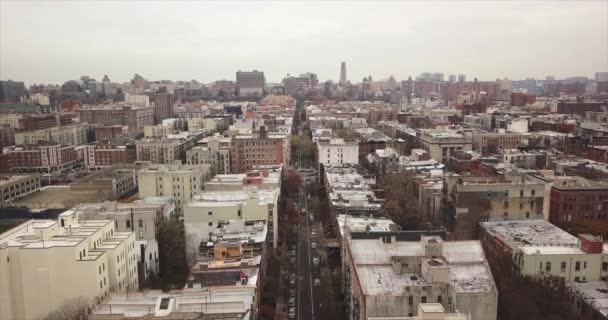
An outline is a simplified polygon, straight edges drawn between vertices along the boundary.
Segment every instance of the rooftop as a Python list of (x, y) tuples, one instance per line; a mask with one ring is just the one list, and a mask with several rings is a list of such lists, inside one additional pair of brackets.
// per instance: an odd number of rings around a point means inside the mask
[(468, 241), (446, 242), (437, 236), (423, 236), (420, 241), (402, 241), (393, 239), (390, 243), (385, 243), (380, 239), (349, 239), (348, 243), (350, 247), (352, 258), (357, 270), (359, 280), (366, 295), (406, 295), (405, 287), (416, 286), (427, 286), (433, 284), (421, 274), (413, 273), (398, 274), (392, 266), (393, 258), (400, 257), (409, 257), (421, 260), (426, 257), (424, 248), (430, 244), (436, 244), (440, 246), (441, 254), (449, 271), (449, 280), (446, 284), (454, 287), (457, 292), (475, 293), (482, 292), (495, 292), (495, 288), (493, 279), (488, 267), (482, 247), (479, 241)]
[(593, 282), (575, 282), (570, 284), (571, 292), (575, 294), (587, 304), (600, 313), (605, 317), (608, 317), (608, 282), (602, 281), (595, 281)]
[(214, 287), (198, 289), (185, 289), (169, 294), (155, 290), (125, 294), (111, 293), (108, 300), (95, 309), (92, 314), (93, 319), (101, 319), (109, 315), (121, 315), (125, 317), (145, 317), (149, 315), (162, 317), (177, 313), (202, 313), (210, 315), (231, 314), (239, 314), (230, 319), (249, 319), (250, 308), (253, 301), (252, 287), (245, 287), (234, 286), (230, 287)]
[(30, 174), (32, 175), (2, 175), (0, 178), (0, 187), (7, 185), (13, 184), (13, 183), (28, 179), (32, 179), (38, 177), (40, 177), (39, 176), (35, 174)]
[(537, 251), (548, 254), (564, 254), (579, 251), (578, 246), (578, 239), (565, 231), (546, 221), (542, 220), (514, 220), (516, 221), (486, 222), (479, 223), (483, 229), (491, 235), (499, 239), (512, 249), (521, 248), (527, 253), (536, 253)]

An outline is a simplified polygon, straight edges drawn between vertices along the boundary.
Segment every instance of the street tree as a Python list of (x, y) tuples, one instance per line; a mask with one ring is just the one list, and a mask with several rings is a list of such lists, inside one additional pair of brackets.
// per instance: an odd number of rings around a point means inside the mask
[(399, 224), (405, 230), (415, 230), (419, 228), (423, 220), (419, 208), (417, 199), (415, 193), (415, 180), (412, 173), (406, 171), (398, 173), (392, 174), (384, 176), (381, 183), (386, 193), (386, 200), (385, 207), (392, 220)]
[(302, 184), (303, 180), (301, 176), (298, 172), (294, 170), (290, 170), (287, 174), (285, 180), (286, 185), (288, 193), (290, 194), (294, 194), (298, 192), (299, 191)]

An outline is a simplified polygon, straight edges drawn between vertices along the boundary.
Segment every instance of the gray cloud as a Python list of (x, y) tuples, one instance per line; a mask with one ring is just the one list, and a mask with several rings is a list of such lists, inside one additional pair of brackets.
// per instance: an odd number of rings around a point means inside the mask
[(22, 2), (0, 0), (0, 78), (20, 79), (29, 83), (42, 82), (60, 83), (86, 74), (100, 79), (106, 73), (115, 81), (126, 81), (136, 72), (150, 79), (197, 80), (207, 82), (217, 79), (233, 79), (236, 69), (263, 69), (269, 81), (279, 81), (286, 73), (317, 72), (321, 79), (337, 79), (341, 60), (347, 61), (349, 79), (357, 81), (369, 74), (377, 79), (395, 75), (399, 80), (427, 71), (462, 73), (485, 80), (506, 77), (516, 79), (526, 77), (591, 75), (596, 71), (608, 71), (608, 1), (570, 2), (559, 1), (441, 2), (199, 2), (192, 1), (176, 2), (146, 1), (117, 2), (51, 1)]

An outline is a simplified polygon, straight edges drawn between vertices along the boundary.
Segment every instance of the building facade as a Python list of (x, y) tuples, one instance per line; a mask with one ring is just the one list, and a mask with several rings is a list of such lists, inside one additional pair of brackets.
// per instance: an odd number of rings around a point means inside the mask
[(56, 220), (30, 220), (0, 234), (0, 278), (3, 284), (0, 288), (0, 301), (3, 306), (0, 310), (0, 319), (38, 319), (61, 307), (65, 303), (78, 299), (88, 304), (100, 303), (110, 292), (137, 291), (139, 287), (137, 273), (135, 234), (131, 232), (125, 233), (117, 232), (112, 220), (91, 220), (79, 222), (73, 211), (66, 211)]

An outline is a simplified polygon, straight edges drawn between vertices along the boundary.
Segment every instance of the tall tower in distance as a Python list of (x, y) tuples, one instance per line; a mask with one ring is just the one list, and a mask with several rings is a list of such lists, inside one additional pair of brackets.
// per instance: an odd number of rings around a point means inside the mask
[(341, 85), (345, 85), (347, 81), (346, 76), (346, 64), (343, 60), (341, 63), (340, 80), (339, 84)]

